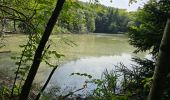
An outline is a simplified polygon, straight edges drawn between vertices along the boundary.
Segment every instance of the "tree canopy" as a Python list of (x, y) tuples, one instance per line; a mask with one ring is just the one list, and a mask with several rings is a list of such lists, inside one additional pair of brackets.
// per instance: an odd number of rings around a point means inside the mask
[[(68, 32), (75, 33), (86, 33), (90, 32), (103, 33), (114, 33), (112, 34), (127, 32), (127, 27), (129, 20), (130, 22), (129, 13), (124, 9), (120, 9), (111, 7), (107, 7), (103, 5), (100, 4), (86, 3), (78, 1), (67, 1), (64, 6), (56, 26), (55, 30), (59, 33), (70, 33)], [(47, 22), (52, 12), (51, 12), (54, 7), (55, 3), (55, 0), (49, 0), (51, 1), (43, 0), (38, 1), (32, 0), (29, 1), (25, 0), (19, 0), (15, 1), (11, 1), (13, 2), (5, 1), (1, 1), (1, 20), (1, 24), (5, 26), (2, 28), (6, 28), (4, 21), (6, 21), (6, 26), (8, 22), (9, 23), (13, 22), (14, 29), (16, 32), (16, 28), (25, 33), (29, 33), (31, 28), (30, 27), (42, 30)]]

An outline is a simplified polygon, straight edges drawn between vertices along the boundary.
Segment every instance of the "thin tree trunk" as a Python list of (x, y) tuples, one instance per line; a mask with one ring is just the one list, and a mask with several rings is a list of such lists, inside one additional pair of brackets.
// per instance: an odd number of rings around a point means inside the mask
[(45, 30), (41, 40), (35, 53), (35, 54), (32, 66), (31, 67), (26, 80), (23, 86), (20, 96), (19, 100), (27, 100), (32, 84), (32, 83), (34, 79), (40, 64), (42, 58), (42, 54), (46, 44), (48, 40), (54, 26), (57, 20), (62, 8), (65, 1), (66, 0), (58, 0), (55, 8), (50, 19), (49, 18), (49, 23), (48, 21), (47, 26)]
[[(18, 65), (16, 73), (13, 84), (11, 93), (10, 98), (10, 100), (12, 100), (13, 96), (14, 89), (16, 85), (15, 85), (18, 77), (18, 73), (20, 69), (23, 58), (26, 50), (27, 46), (26, 46), (23, 51)], [(29, 41), (27, 44), (28, 46)]]
[(14, 27), (13, 33), (17, 32), (16, 31), (16, 20), (13, 20), (13, 29)]
[(41, 90), (37, 96), (35, 100), (39, 100), (40, 97), (43, 92), (47, 86), (49, 82), (52, 77), (52, 76), (54, 73), (57, 67), (58, 66), (54, 67), (49, 76), (47, 80)]
[(168, 19), (165, 27), (163, 36), (160, 46), (159, 53), (156, 66), (153, 78), (152, 88), (151, 86), (150, 92), (148, 98), (148, 100), (161, 100), (161, 95), (165, 86), (166, 81), (168, 73), (170, 72), (170, 19)]

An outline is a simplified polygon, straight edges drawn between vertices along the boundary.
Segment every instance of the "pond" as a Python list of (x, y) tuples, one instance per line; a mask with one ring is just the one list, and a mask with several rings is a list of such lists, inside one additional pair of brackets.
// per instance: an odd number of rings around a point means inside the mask
[[(93, 76), (91, 77), (95, 79), (100, 79), (102, 74), (105, 70), (111, 71), (114, 67), (114, 66), (119, 64), (122, 63), (127, 66), (128, 66), (135, 63), (130, 60), (134, 56), (145, 57), (145, 54), (139, 54), (137, 55), (132, 52), (136, 49), (130, 45), (129, 45), (127, 36), (122, 34), (85, 34), (81, 35), (77, 34), (74, 34), (70, 35), (62, 35), (60, 38), (61, 39), (66, 38), (75, 43), (76, 45), (72, 47), (72, 46), (65, 45), (61, 42), (62, 46), (57, 46), (57, 51), (62, 53), (66, 55), (64, 62), (60, 63), (52, 78), (48, 87), (52, 86), (57, 87), (55, 86), (60, 87), (60, 93), (62, 94), (70, 92), (68, 91), (73, 91), (77, 89), (82, 88), (87, 78), (79, 76), (71, 76), (71, 73), (86, 73)], [(60, 37), (52, 36), (52, 39), (59, 39), (59, 38)], [(92, 85), (91, 87), (90, 85), (88, 90), (92, 90)], [(41, 77), (43, 74), (44, 76), (43, 71), (39, 71), (42, 72)], [(39, 75), (37, 79), (37, 80), (40, 79)]]
[[(94, 33), (92, 34), (71, 34), (57, 35), (53, 35), (49, 38), (53, 41), (54, 46), (51, 48), (54, 50), (65, 55), (66, 56), (58, 61), (60, 61), (59, 66), (55, 72), (50, 82), (49, 87), (52, 85), (57, 86), (61, 88), (62, 93), (69, 90), (73, 90), (82, 87), (86, 79), (79, 76), (70, 76), (72, 72), (73, 73), (79, 72), (80, 73), (86, 73), (92, 75), (93, 78), (101, 78), (101, 75), (103, 71), (107, 69), (109, 71), (113, 69), (114, 69), (114, 65), (116, 65), (120, 63), (120, 62), (127, 66), (128, 66), (133, 63), (131, 60), (132, 56), (136, 56), (145, 57), (145, 54), (140, 54), (136, 55), (132, 52), (136, 49), (130, 45), (129, 45), (127, 36), (122, 34), (100, 34)], [(14, 62), (10, 61), (10, 56), (21, 51), (18, 46), (20, 44), (26, 43), (25, 42), (27, 36), (21, 35), (17, 35), (12, 37), (8, 37), (6, 47), (2, 49), (11, 50), (11, 54), (1, 54), (0, 57), (0, 61), (1, 65), (0, 66), (1, 70), (6, 70), (6, 72), (9, 68), (14, 66)], [(47, 78), (49, 73), (51, 69), (46, 66), (47, 65), (42, 64), (36, 77), (36, 82), (41, 82), (46, 78)], [(56, 59), (55, 59), (51, 62), (56, 61)]]

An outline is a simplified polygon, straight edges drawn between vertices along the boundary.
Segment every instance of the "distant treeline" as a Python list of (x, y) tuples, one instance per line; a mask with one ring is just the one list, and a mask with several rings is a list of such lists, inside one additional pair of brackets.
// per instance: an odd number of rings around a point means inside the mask
[[(59, 33), (93, 33), (91, 32), (100, 33), (114, 33), (112, 34), (120, 33), (124, 33), (127, 31), (127, 27), (129, 23), (131, 18), (130, 17), (131, 14), (124, 9), (119, 9), (111, 7), (107, 7), (103, 5), (99, 4), (81, 2), (75, 1), (77, 2), (67, 2), (65, 3), (55, 28), (54, 29), (54, 34)], [(10, 0), (5, 2), (8, 2), (3, 4), (9, 6), (14, 9), (17, 9), (21, 14), (25, 14), (30, 16), (29, 17), (21, 16), (16, 14), (11, 14), (9, 13), (14, 13), (14, 11), (10, 9), (8, 13), (1, 11), (0, 14), (2, 15), (0, 21), (0, 30), (1, 34), (4, 30), (4, 32), (18, 33), (19, 32), (29, 34), (33, 30), (35, 29), (39, 31), (41, 30), (42, 31), (46, 25), (48, 20), (49, 19), (52, 12), (52, 10), (55, 4), (55, 0), (45, 1), (37, 1), (38, 5), (36, 6), (35, 7), (34, 0), (32, 0), (26, 3), (18, 2), (10, 2)], [(11, 18), (11, 15), (15, 16)], [(29, 26), (28, 23), (32, 23)]]
[(71, 5), (73, 6), (69, 6), (69, 4), (65, 5), (65, 8), (60, 16), (60, 18), (57, 24), (58, 27), (57, 27), (56, 31), (61, 32), (81, 33), (93, 32), (98, 33), (112, 33), (114, 34), (119, 33), (123, 33), (127, 31), (127, 26), (129, 21), (130, 23), (129, 13), (124, 9), (119, 9), (111, 7), (107, 7), (103, 5), (99, 4), (92, 4), (80, 2), (73, 4)]

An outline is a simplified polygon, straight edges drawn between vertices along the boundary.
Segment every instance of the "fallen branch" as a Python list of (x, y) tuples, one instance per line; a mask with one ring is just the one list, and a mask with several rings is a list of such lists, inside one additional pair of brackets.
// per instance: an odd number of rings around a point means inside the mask
[(10, 51), (0, 51), (0, 53), (10, 53), (12, 51), (8, 50)]

